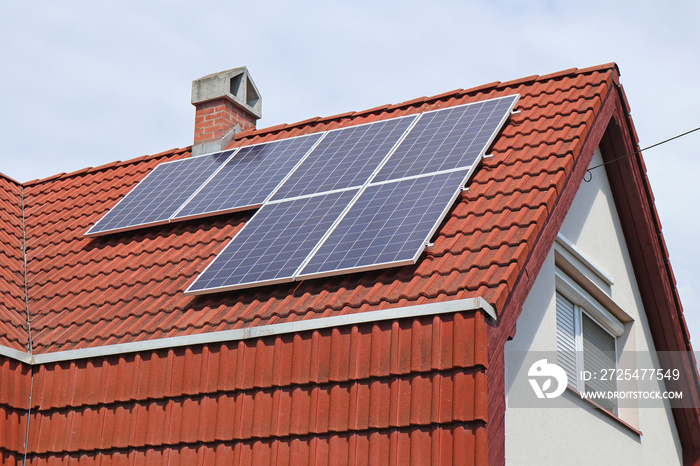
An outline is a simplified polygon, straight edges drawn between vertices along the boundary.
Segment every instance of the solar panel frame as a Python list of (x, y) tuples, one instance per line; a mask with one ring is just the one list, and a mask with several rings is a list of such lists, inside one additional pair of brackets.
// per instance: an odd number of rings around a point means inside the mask
[[(95, 223), (90, 228), (84, 235), (89, 236), (97, 236), (133, 230), (149, 226), (155, 226), (167, 224), (173, 212), (177, 211), (184, 202), (223, 165), (234, 154), (236, 150), (227, 150), (188, 158), (164, 162), (155, 167)], [(195, 169), (186, 170), (180, 167), (206, 163), (210, 159), (205, 170)], [(154, 201), (154, 197), (165, 196), (160, 202)], [(178, 183), (178, 174), (184, 175)], [(157, 215), (159, 207), (164, 214)], [(164, 190), (164, 182), (169, 190)], [(160, 176), (163, 180), (154, 180)], [(132, 221), (122, 220), (126, 217)], [(181, 188), (186, 185), (186, 189)]]
[[(505, 123), (519, 99), (519, 94), (510, 95), (422, 113), (409, 134), (386, 161), (371, 181), (378, 182), (455, 169), (466, 168), (482, 157), (491, 145)], [(454, 126), (446, 132), (450, 120), (456, 119), (463, 129)], [(437, 161), (444, 150), (448, 151), (444, 160), (436, 166)], [(446, 157), (452, 157), (452, 162)], [(442, 123), (435, 127), (437, 122)]]
[[(186, 289), (185, 294), (206, 294), (294, 281), (294, 273), (321, 239), (328, 229), (342, 213), (359, 189), (350, 189), (267, 204), (262, 207)], [(291, 256), (279, 261), (291, 245)], [(272, 226), (267, 223), (268, 219), (273, 219)], [(286, 213), (291, 213), (291, 217), (286, 217)], [(252, 238), (253, 243), (246, 242)]]
[(280, 185), (270, 200), (288, 199), (363, 186), (374, 176), (377, 170), (407, 135), (419, 116), (414, 114), (330, 130), (323, 139), (295, 170), (285, 182)]
[[(234, 156), (221, 166), (220, 170), (214, 175), (173, 214), (170, 221), (181, 221), (253, 209), (265, 204), (326, 136), (326, 132), (320, 132), (240, 147)], [(251, 152), (253, 158), (260, 156), (252, 153), (258, 148), (270, 147), (270, 152), (263, 155), (264, 159), (257, 167), (252, 165), (253, 161), (246, 159)], [(260, 167), (268, 167), (276, 165), (275, 177), (271, 177), (267, 171), (260, 172)], [(289, 162), (277, 165), (275, 161), (286, 156)], [(275, 158), (273, 154), (281, 148), (282, 153)], [(232, 172), (242, 164), (243, 170), (237, 170), (238, 175)], [(293, 153), (285, 155), (291, 145)], [(255, 178), (253, 184), (245, 183)], [(300, 145), (293, 149), (295, 142)], [(226, 193), (225, 198), (221, 198), (222, 193)], [(226, 176), (231, 172), (234, 176)], [(232, 170), (227, 173), (227, 168)], [(215, 196), (215, 200), (210, 199)]]
[[(343, 215), (301, 266), (295, 275), (295, 280), (301, 280), (415, 264), (429, 241), (434, 235), (460, 193), (464, 185), (471, 176), (475, 167), (453, 170), (376, 183), (368, 185)], [(431, 217), (429, 225), (420, 232), (416, 231), (421, 223), (416, 223), (412, 235), (398, 234), (399, 226), (389, 237), (403, 239), (404, 243), (412, 239), (408, 247), (403, 246), (399, 240), (373, 244), (369, 231), (385, 231), (381, 228), (377, 228), (377, 224), (382, 222), (386, 225), (397, 220), (408, 219), (411, 215), (402, 218), (399, 209), (394, 208), (385, 211), (379, 206), (372, 204), (380, 190), (392, 189), (386, 200), (396, 191), (404, 193), (404, 198), (409, 194), (404, 185), (409, 184), (408, 190), (424, 182), (429, 186), (431, 182), (438, 186), (442, 180), (443, 185), (440, 192), (435, 195), (431, 204), (438, 204), (444, 206), (437, 211), (425, 210), (420, 198), (416, 200), (413, 206), (408, 208), (409, 214), (413, 211), (425, 211), (421, 221), (427, 216)], [(352, 247), (340, 249), (351, 242), (355, 245), (360, 245), (357, 249), (383, 248), (373, 252), (380, 258), (388, 248), (399, 248), (395, 260), (365, 261), (356, 258), (345, 260), (353, 251)], [(343, 265), (327, 267), (332, 256), (334, 264), (342, 261)], [(357, 224), (366, 224), (365, 228), (357, 234), (358, 230), (354, 229)], [(387, 237), (385, 234), (374, 238)], [(354, 260), (355, 265), (348, 265)], [(400, 206), (400, 201), (394, 204)]]

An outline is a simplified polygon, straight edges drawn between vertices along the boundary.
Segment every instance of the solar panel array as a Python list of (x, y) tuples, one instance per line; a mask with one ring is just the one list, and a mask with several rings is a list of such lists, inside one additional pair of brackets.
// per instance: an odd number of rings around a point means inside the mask
[(155, 224), (260, 207), (256, 213), (188, 288), (186, 293), (200, 294), (415, 263), (516, 104), (520, 96), (514, 95), (439, 110), (245, 147), (236, 150), (161, 164), (85, 234), (97, 235)]

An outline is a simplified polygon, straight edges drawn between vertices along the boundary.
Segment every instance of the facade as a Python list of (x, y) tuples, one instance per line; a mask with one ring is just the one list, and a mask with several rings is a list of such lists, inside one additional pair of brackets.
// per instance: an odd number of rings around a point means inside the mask
[[(623, 229), (615, 207), (614, 198), (604, 171), (591, 173), (589, 182), (582, 183), (552, 247), (523, 306), (515, 337), (506, 344), (506, 379), (513, 381), (522, 370), (521, 357), (532, 352), (556, 351), (558, 341), (561, 337), (561, 301), (568, 300), (581, 303), (582, 308), (589, 310), (585, 315), (605, 329), (614, 326), (606, 322), (606, 318), (621, 322), (620, 331), (604, 332), (604, 337), (615, 338), (619, 367), (638, 367), (661, 368), (636, 280)], [(534, 409), (509, 406), (506, 412), (506, 458), (508, 464), (683, 464), (683, 450), (668, 400), (611, 403), (605, 407), (613, 416), (582, 400), (568, 389), (563, 395), (567, 406), (555, 409)], [(620, 390), (639, 389), (642, 384), (631, 381), (617, 383)], [(590, 166), (597, 166), (603, 163), (601, 151), (597, 150)], [(598, 306), (611, 311), (611, 317), (597, 313), (590, 306)], [(623, 353), (640, 360), (636, 364), (627, 366)], [(506, 396), (519, 387), (506, 382)], [(526, 462), (517, 454), (527, 448), (529, 452)], [(664, 391), (663, 382), (654, 381), (656, 390)], [(527, 436), (517, 435), (526, 429), (531, 433)]]
[[(700, 417), (697, 409), (627, 410), (578, 409), (571, 390), (563, 395), (571, 411), (506, 408), (512, 375), (522, 368), (516, 351), (557, 349), (557, 268), (562, 270), (624, 311), (621, 322), (626, 343), (639, 350), (692, 351), (640, 154), (627, 157), (594, 172), (590, 184), (583, 181), (589, 167), (633, 152), (638, 144), (615, 64), (480, 86), (367, 110), (255, 130), (260, 111), (259, 94), (245, 68), (233, 70), (229, 99), (209, 99), (205, 93), (218, 86), (213, 78), (197, 85), (195, 146), (24, 183), (0, 176), (0, 454), (4, 463), (207, 464), (518, 464), (562, 458), (538, 453), (547, 440), (623, 445), (622, 458), (693, 464), (700, 458)], [(237, 147), (459, 105), (518, 92), (521, 99), (484, 160), (434, 236), (433, 245), (414, 265), (196, 296), (182, 292), (251, 217), (252, 212), (239, 212), (94, 237), (84, 233), (158, 164), (216, 148)], [(666, 384), (698, 401), (698, 375), (689, 353), (681, 382)], [(583, 437), (560, 426), (573, 416), (600, 432)], [(571, 446), (576, 458), (585, 458), (585, 445)]]

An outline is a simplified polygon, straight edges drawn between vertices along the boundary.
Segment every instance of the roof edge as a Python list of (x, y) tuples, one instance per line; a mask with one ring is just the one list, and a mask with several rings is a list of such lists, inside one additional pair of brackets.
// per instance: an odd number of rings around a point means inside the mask
[(19, 186), (22, 186), (22, 183), (19, 182), (13, 178), (1, 172), (0, 173), (0, 178), (4, 179)]
[(619, 69), (615, 61), (603, 64), (580, 69), (576, 68), (571, 68), (543, 75), (533, 75), (504, 82), (496, 81), (466, 89), (457, 89), (427, 97), (420, 97), (394, 104), (386, 104), (363, 110), (347, 112), (330, 117), (316, 117), (292, 123), (282, 123), (265, 128), (247, 130), (239, 133), (234, 137), (234, 141), (239, 141), (301, 127), (316, 122), (327, 122), (344, 118), (361, 116), (388, 110), (411, 107), (419, 107), (424, 104), (466, 95), (480, 93), (485, 93), (510, 87), (516, 87), (529, 83), (563, 78), (567, 76), (581, 75), (610, 70), (614, 72), (616, 82), (619, 75)]
[(234, 329), (207, 333), (186, 335), (149, 340), (37, 354), (31, 354), (0, 345), (0, 354), (30, 365), (35, 365), (140, 352), (241, 340), (330, 328), (389, 320), (481, 310), (495, 321), (497, 316), (494, 308), (482, 296), (451, 301), (446, 301), (335, 316)]

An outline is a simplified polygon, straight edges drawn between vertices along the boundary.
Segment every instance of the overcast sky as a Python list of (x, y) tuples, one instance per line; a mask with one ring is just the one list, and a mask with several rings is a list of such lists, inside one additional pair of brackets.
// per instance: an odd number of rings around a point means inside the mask
[[(194, 109), (190, 103), (191, 81), (214, 72), (246, 65), (263, 97), (263, 115), (258, 127), (341, 113), (487, 83), (616, 61), (619, 67), (642, 148), (700, 126), (700, 1), (563, 2), (547, 1), (407, 1), (238, 2), (122, 1), (114, 2), (76, 1), (54, 2), (1, 2), (0, 54), (2, 103), (0, 107), (0, 171), (20, 182), (192, 144)], [(644, 157), (695, 348), (700, 350), (700, 213), (700, 136), (698, 132), (644, 153)]]

